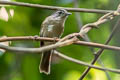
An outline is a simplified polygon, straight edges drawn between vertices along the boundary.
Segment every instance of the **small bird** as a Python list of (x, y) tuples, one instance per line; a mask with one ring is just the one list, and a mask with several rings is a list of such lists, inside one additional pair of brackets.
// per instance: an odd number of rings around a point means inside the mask
[[(55, 38), (59, 38), (63, 32), (64, 30), (64, 24), (68, 16), (68, 15), (72, 14), (70, 13), (64, 9), (59, 9), (61, 10), (58, 10), (54, 13), (46, 18), (43, 22), (41, 26), (40, 33), (40, 37), (44, 37)], [(42, 52), (41, 60), (39, 68), (40, 72), (43, 73), (48, 74), (46, 75), (50, 74), (51, 59), (52, 57), (53, 50), (48, 50), (50, 51), (46, 51)], [(55, 43), (53, 42), (49, 42), (41, 41), (40, 44), (40, 46), (45, 46)]]

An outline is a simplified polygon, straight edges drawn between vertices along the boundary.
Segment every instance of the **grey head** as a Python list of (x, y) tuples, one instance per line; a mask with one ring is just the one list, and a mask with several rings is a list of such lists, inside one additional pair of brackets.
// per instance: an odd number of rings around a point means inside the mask
[(51, 15), (55, 18), (66, 18), (67, 16), (73, 14), (64, 9), (60, 9), (58, 10), (54, 13)]

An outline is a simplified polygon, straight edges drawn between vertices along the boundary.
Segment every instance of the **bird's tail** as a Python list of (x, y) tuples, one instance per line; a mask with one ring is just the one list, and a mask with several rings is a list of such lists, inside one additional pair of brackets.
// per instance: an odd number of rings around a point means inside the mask
[(52, 51), (50, 50), (51, 51), (46, 51), (43, 53), (42, 54), (41, 60), (40, 64), (39, 69), (41, 73), (50, 74), (50, 67), (51, 63)]

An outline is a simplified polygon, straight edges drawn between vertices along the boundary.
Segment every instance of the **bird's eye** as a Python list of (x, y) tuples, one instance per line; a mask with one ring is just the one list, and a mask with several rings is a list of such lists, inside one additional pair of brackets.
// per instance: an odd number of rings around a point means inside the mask
[(64, 13), (60, 11), (59, 14), (60, 14)]

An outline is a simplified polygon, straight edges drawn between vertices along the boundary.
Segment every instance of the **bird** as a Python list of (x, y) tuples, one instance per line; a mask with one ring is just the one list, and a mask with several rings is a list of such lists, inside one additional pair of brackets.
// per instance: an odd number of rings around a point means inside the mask
[[(64, 25), (66, 20), (69, 15), (71, 15), (71, 13), (64, 9), (60, 9), (58, 10), (51, 15), (46, 18), (44, 18), (46, 19), (42, 22), (40, 32), (40, 37), (57, 38), (61, 38), (60, 37), (64, 31)], [(40, 63), (39, 67), (40, 73), (44, 73), (48, 75), (49, 73), (50, 75), (51, 60), (53, 52), (53, 50), (48, 50), (50, 51), (46, 51), (42, 52), (41, 60)], [(50, 42), (40, 41), (40, 47), (50, 45), (56, 43), (54, 42)]]

